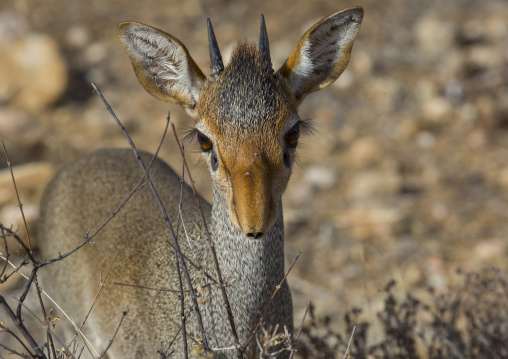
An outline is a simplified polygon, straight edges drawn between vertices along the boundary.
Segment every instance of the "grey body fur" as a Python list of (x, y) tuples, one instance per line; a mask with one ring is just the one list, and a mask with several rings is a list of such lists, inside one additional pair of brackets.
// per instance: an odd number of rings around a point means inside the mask
[[(117, 249), (119, 253), (107, 282), (86, 326), (99, 351), (103, 350), (114, 331), (125, 308), (132, 307), (120, 330), (119, 336), (127, 337), (124, 346), (113, 345), (109, 352), (113, 358), (157, 358), (157, 349), (165, 349), (180, 327), (180, 306), (177, 294), (124, 287), (111, 284), (115, 282), (178, 290), (179, 286), (174, 270), (174, 255), (168, 243), (171, 238), (148, 185), (135, 193), (119, 213), (93, 240), (94, 244), (86, 246), (70, 258), (44, 268), (40, 277), (53, 280), (43, 282), (50, 287), (57, 287), (61, 295), (54, 298), (79, 323), (86, 313), (99, 287), (100, 273), (104, 275)], [(43, 258), (53, 257), (78, 245), (88, 229), (95, 230), (124, 199), (143, 174), (131, 150), (118, 149), (95, 152), (64, 168), (50, 184), (42, 201), (40, 234), (43, 241), (52, 241), (52, 246), (43, 246)], [(282, 215), (264, 239), (254, 241), (238, 234), (239, 230), (229, 221), (220, 193), (214, 192), (214, 211), (205, 200), (201, 200), (214, 239), (222, 274), (227, 277), (232, 271), (233, 282), (227, 289), (239, 335), (244, 341), (254, 328), (266, 303), (284, 275), (283, 252), (283, 232)], [(204, 317), (205, 327), (210, 336), (210, 344), (214, 347), (230, 347), (233, 341), (220, 292), (215, 286), (209, 286), (210, 294), (200, 308)], [(172, 224), (176, 226), (180, 193), (180, 178), (162, 161), (156, 160), (151, 169), (154, 183), (165, 205)], [(190, 188), (183, 185), (183, 216), (196, 254), (209, 273), (214, 274), (212, 258), (205, 239), (195, 240), (201, 233), (194, 224), (200, 223), (194, 197)], [(289, 289), (284, 284), (265, 318), (265, 327), (276, 324), (285, 325), (292, 331), (292, 310)], [(191, 313), (187, 321), (191, 337), (200, 336), (196, 326), (195, 315)], [(180, 224), (179, 239), (183, 252), (192, 257), (191, 251)], [(204, 282), (201, 275), (193, 267), (189, 266), (194, 282)], [(100, 317), (107, 318), (108, 328), (95, 328)], [(178, 354), (182, 351), (181, 335), (172, 346)], [(236, 357), (234, 349), (216, 357)], [(187, 311), (191, 308), (190, 297), (185, 294), (185, 307)], [(148, 163), (152, 156), (143, 154), (144, 163)], [(60, 239), (57, 244), (51, 239)]]

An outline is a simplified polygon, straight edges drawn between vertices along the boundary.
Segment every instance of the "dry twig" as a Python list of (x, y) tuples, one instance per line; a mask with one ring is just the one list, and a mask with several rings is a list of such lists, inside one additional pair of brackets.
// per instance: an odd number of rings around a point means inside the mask
[(206, 333), (204, 329), (201, 315), (199, 309), (196, 296), (188, 271), (186, 263), (183, 256), (176, 236), (166, 211), (165, 207), (156, 190), (152, 182), (146, 167), (141, 159), (136, 147), (122, 124), (119, 120), (109, 104), (104, 97), (95, 83), (91, 83), (94, 89), (100, 97), (109, 112), (119, 127), (129, 143), (140, 166), (146, 175), (147, 180), (151, 190), (158, 204), (166, 224), (173, 239), (174, 244), (174, 248), (179, 256), (182, 267), (191, 295), (191, 297), (196, 315), (199, 330), (202, 334), (203, 345), (206, 351), (209, 351), (209, 346), (206, 337)]

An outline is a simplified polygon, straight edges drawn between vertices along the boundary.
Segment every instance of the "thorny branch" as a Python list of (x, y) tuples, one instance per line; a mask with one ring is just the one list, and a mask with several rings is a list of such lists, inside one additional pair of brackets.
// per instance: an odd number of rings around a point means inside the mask
[(122, 316), (117, 327), (113, 336), (112, 339), (110, 339), (107, 346), (103, 352), (98, 359), (102, 359), (104, 357), (111, 346), (114, 340), (123, 321), (125, 317), (128, 313), (130, 309), (131, 308), (127, 308), (127, 309), (123, 311)]
[(41, 358), (46, 358), (46, 357), (27, 329), (22, 321), (18, 321), (18, 319), (5, 300), (3, 296), (0, 295), (0, 306), (3, 307), (8, 316), (11, 320), (16, 326), (30, 346), (35, 350), (36, 357)]
[[(57, 358), (55, 347), (53, 341), (53, 337), (49, 329), (48, 322), (48, 316), (41, 295), (42, 291), (37, 280), (37, 275), (38, 269), (45, 265), (58, 261), (73, 253), (89, 241), (92, 237), (87, 238), (82, 244), (64, 255), (60, 255), (59, 258), (43, 262), (36, 260), (33, 256), (28, 229), (18, 191), (15, 181), (15, 178), (4, 141), (2, 140), (3, 145), (8, 164), (11, 174), (14, 187), (28, 240), (29, 246), (27, 247), (21, 238), (9, 229), (0, 224), (1, 235), (4, 239), (6, 251), (8, 251), (6, 237), (10, 236), (17, 240), (26, 253), (26, 257), (20, 266), (13, 271), (9, 276), (4, 276), (3, 282), (14, 273), (18, 271), (21, 266), (31, 263), (33, 267), (24, 289), (18, 301), (16, 313), (13, 312), (8, 304), (2, 296), (0, 296), (0, 306), (2, 306), (30, 346), (35, 350), (35, 354), (30, 353), (27, 347), (21, 342), (17, 336), (14, 337), (22, 344), (25, 351), (29, 353), (34, 358), (46, 358), (43, 352), (40, 348), (24, 325), (22, 317), (22, 306), (33, 282), (36, 289), (36, 293), (40, 304), (46, 330), (48, 343), (53, 358)], [(6, 264), (1, 272), (3, 276), (8, 262), (8, 257), (4, 258)], [(2, 331), (9, 331), (3, 326)], [(85, 324), (86, 317), (80, 328)]]
[(149, 174), (132, 140), (122, 124), (119, 120), (109, 104), (104, 97), (95, 83), (91, 83), (94, 89), (100, 97), (107, 109), (118, 125), (129, 143), (140, 166), (146, 174), (146, 178), (163, 216), (174, 242), (174, 248), (179, 256), (182, 267), (191, 295), (191, 297), (196, 315), (198, 326), (203, 337), (203, 345), (206, 351), (209, 351), (209, 347), (197, 301), (196, 294), (192, 285), (192, 284), (186, 263), (183, 256), (176, 236), (166, 211), (165, 207), (156, 190)]
[(2, 139), (2, 144), (4, 149), (5, 157), (6, 155), (7, 164), (10, 170), (12, 181), (15, 191), (18, 203), (22, 217), (27, 238), (29, 247), (29, 252), (31, 256), (32, 254), (32, 248), (31, 244), (30, 237), (23, 209), (22, 208), (22, 204), (20, 200), (19, 194), (15, 180), (10, 160), (9, 159), (7, 150), (4, 142)]
[(174, 136), (180, 150), (183, 161), (189, 177), (189, 181), (199, 210), (203, 226), (204, 226), (206, 236), (214, 262), (215, 267), (219, 283), (219, 287), (221, 291), (232, 333), (237, 351), (237, 356), (241, 359), (243, 356), (244, 349), (240, 345), (240, 344), (230, 304), (226, 291), (216, 253), (214, 244), (212, 240), (200, 202), (190, 171), (185, 158), (182, 146), (181, 147), (173, 122), (171, 125)]
[(292, 359), (296, 350), (297, 344), (298, 346), (299, 339), (307, 313), (308, 313), (311, 303), (311, 301), (309, 301), (309, 302), (304, 313), (299, 329), (294, 342), (292, 345), (291, 353), (290, 354), (289, 359)]
[[(35, 341), (29, 334), (23, 324), (21, 313), (21, 309), (24, 301), (33, 282), (37, 289), (37, 296), (45, 319), (46, 317), (46, 311), (42, 299), (40, 290), (37, 279), (37, 262), (33, 256), (32, 248), (28, 228), (16, 183), (12, 167), (4, 141), (2, 139), (2, 144), (6, 158), (8, 167), (10, 171), (12, 180), (24, 226), (28, 242), (28, 249), (20, 238), (19, 242), (23, 247), (28, 255), (22, 263), (26, 263), (28, 259), (32, 263), (33, 267), (29, 280), (25, 287), (24, 291), (19, 299), (14, 322), (27, 340), (31, 339), (30, 344), (39, 356), (39, 351), (44, 357), (44, 355), (36, 345)], [(48, 332), (48, 339), (53, 355), (56, 355), (54, 348), (52, 337)], [(4, 306), (12, 312), (4, 298), (0, 296)], [(5, 234), (4, 229), (1, 234)]]
[(155, 154), (148, 165), (145, 172), (138, 182), (127, 196), (111, 214), (90, 236), (88, 232), (85, 235), (85, 239), (77, 246), (71, 250), (63, 254), (61, 254), (56, 258), (44, 261), (38, 264), (39, 268), (44, 266), (63, 259), (69, 256), (91, 241), (119, 212), (136, 191), (141, 188), (145, 180), (146, 174), (149, 170), (153, 162), (157, 156), (164, 138), (165, 134), (164, 134), (160, 144)]
[(285, 275), (281, 281), (276, 287), (276, 288), (266, 306), (257, 324), (246, 343), (243, 345), (245, 349), (246, 348), (257, 332), (260, 327), (261, 327), (264, 317), (270, 306), (275, 296), (285, 281), (290, 272), (301, 254), (300, 251), (290, 266)]
[(349, 352), (354, 335), (356, 327), (356, 326), (357, 325), (353, 326), (353, 327), (349, 342), (344, 355), (344, 359), (347, 359), (348, 357)]
[[(118, 251), (117, 251), (114, 256), (107, 271), (104, 279), (100, 284), (98, 291), (88, 311), (79, 327), (71, 340), (70, 340), (65, 349), (67, 350), (75, 339), (78, 334), (79, 333), (80, 333), (88, 318), (101, 292), (104, 286), (109, 275), (111, 269), (117, 257), (118, 253)], [(122, 319), (123, 321), (123, 316)]]
[[(188, 358), (187, 331), (186, 330), (185, 305), (185, 295), (183, 291), (183, 285), (182, 278), (179, 261), (179, 257), (175, 251), (175, 264), (178, 277), (179, 287), (182, 292), (179, 294), (180, 302), (180, 311), (181, 325), (183, 348), (183, 352), (186, 359)], [(184, 169), (182, 164), (182, 175), (180, 181), (180, 198), (178, 208), (180, 214), (182, 208), (183, 194), (184, 176), (185, 174)], [(179, 215), (177, 219), (176, 230), (176, 235), (178, 235), (180, 220), (181, 218), (183, 225), (183, 218)], [(172, 343), (176, 340), (176, 336), (167, 348), (166, 353), (170, 350)], [(169, 120), (169, 113), (168, 118)]]

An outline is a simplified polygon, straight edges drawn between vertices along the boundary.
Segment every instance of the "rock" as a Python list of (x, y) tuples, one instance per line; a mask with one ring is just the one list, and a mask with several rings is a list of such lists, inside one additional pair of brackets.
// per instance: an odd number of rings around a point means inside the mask
[(453, 108), (451, 104), (446, 98), (442, 97), (436, 97), (424, 102), (421, 109), (421, 115), (423, 119), (429, 121), (434, 122), (438, 122), (449, 119)]
[(431, 148), (435, 145), (436, 139), (434, 135), (429, 131), (422, 131), (417, 135), (416, 142), (420, 148)]
[[(52, 165), (46, 162), (40, 162), (38, 163), (30, 163), (13, 167), (13, 171), (16, 182), (17, 188), (21, 198), (28, 197), (28, 191), (31, 195), (30, 198), (33, 198), (38, 201), (43, 190), (46, 185), (54, 175), (54, 169)], [(17, 203), (16, 200), (16, 196), (13, 187), (11, 173), (8, 167), (0, 171), (0, 207), (8, 203), (13, 204)], [(0, 216), (0, 217), (5, 223), (5, 219)], [(25, 195), (22, 194), (26, 191)]]
[(508, 166), (505, 166), (499, 170), (497, 178), (497, 183), (501, 186), (506, 189), (508, 189)]
[(74, 47), (82, 49), (86, 47), (91, 41), (92, 37), (89, 29), (82, 25), (75, 25), (68, 29), (65, 35), (66, 40), (68, 44)]
[(505, 241), (498, 239), (487, 239), (489, 240), (484, 240), (475, 245), (474, 249), (473, 247), (474, 258), (478, 260), (486, 263), (490, 263), (494, 259), (498, 258), (503, 257), (505, 252), (506, 246)]
[(374, 64), (372, 57), (367, 51), (361, 48), (355, 48), (354, 56), (351, 58), (355, 59), (349, 63), (348, 68), (351, 68), (352, 72), (356, 75), (364, 77), (370, 76), (373, 70)]
[(28, 23), (24, 17), (20, 16), (15, 12), (7, 11), (0, 13), (0, 47), (1, 47), (17, 38), (18, 38), (29, 31), (29, 27)]
[(379, 140), (373, 137), (363, 137), (353, 142), (348, 151), (346, 155), (347, 160), (349, 165), (355, 168), (364, 168), (372, 165), (377, 163), (381, 161), (383, 156), (383, 150)]
[[(0, 211), (0, 217), (7, 227), (11, 227), (18, 232), (16, 233), (23, 238), (26, 237), (24, 229), (22, 230), (20, 229), (25, 227), (22, 218), (21, 213), (18, 206), (13, 204), (2, 207)], [(28, 203), (23, 205), (23, 212), (26, 220), (28, 224), (33, 223), (38, 217), (39, 212), (39, 208), (38, 204)], [(10, 249), (18, 249), (19, 245), (17, 244)], [(11, 243), (17, 243), (14, 239)]]
[(389, 169), (371, 170), (362, 171), (355, 174), (350, 180), (347, 192), (347, 196), (354, 200), (366, 200), (366, 199), (382, 197), (386, 198), (397, 194), (400, 190), (402, 179), (395, 169), (387, 168)]
[(399, 94), (401, 86), (399, 82), (392, 78), (388, 77), (374, 77), (364, 84), (364, 90), (368, 98), (377, 109), (379, 111), (391, 111), (396, 100)]
[(448, 21), (444, 21), (434, 14), (428, 14), (418, 21), (415, 27), (415, 34), (418, 46), (422, 52), (426, 53), (426, 54), (435, 56), (440, 55), (451, 47), (454, 41), (455, 36), (453, 26)]
[(351, 70), (346, 69), (340, 76), (332, 85), (334, 87), (341, 90), (346, 90), (352, 86), (355, 81), (355, 77)]
[(328, 190), (332, 188), (336, 184), (337, 178), (335, 171), (333, 168), (321, 166), (314, 166), (309, 168), (307, 172), (310, 183), (315, 187), (320, 190)]
[(10, 102), (18, 106), (35, 112), (50, 106), (60, 99), (66, 88), (68, 80), (67, 66), (55, 40), (48, 36), (36, 34), (27, 34), (9, 42), (0, 44), (0, 87), (0, 101)]
[(360, 203), (342, 212), (338, 213), (335, 223), (342, 228), (346, 228), (356, 239), (365, 240), (373, 238), (380, 239), (391, 238), (397, 224), (403, 216), (403, 213), (397, 208), (388, 207), (382, 203), (377, 203), (374, 201), (364, 203)]
[(496, 45), (481, 45), (471, 46), (467, 52), (466, 57), (470, 65), (475, 67), (486, 68), (498, 68), (503, 66), (504, 61), (500, 46)]

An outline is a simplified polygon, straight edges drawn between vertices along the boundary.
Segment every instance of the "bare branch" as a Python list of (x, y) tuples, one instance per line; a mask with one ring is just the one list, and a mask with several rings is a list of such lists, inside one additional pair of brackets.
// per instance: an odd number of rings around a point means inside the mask
[(29, 232), (28, 229), (26, 219), (24, 213), (22, 209), (22, 204), (20, 200), (19, 193), (16, 184), (11, 163), (10, 163), (7, 151), (7, 150), (4, 142), (2, 138), (2, 143), (8, 166), (11, 174), (13, 184), (17, 198), (18, 204), (22, 217), (26, 233), (29, 247), (29, 252), (31, 256), (32, 254), (32, 249)]
[(305, 319), (310, 307), (311, 303), (311, 301), (309, 301), (309, 302), (304, 313), (298, 332), (294, 342), (292, 346), (291, 352), (289, 358), (290, 359), (292, 359), (296, 350), (301, 332)]
[(66, 351), (70, 346), (71, 344), (75, 339), (78, 333), (80, 333), (88, 318), (101, 292), (104, 286), (109, 275), (111, 269), (117, 257), (118, 253), (118, 251), (117, 251), (114, 256), (112, 260), (106, 273), (106, 275), (104, 279), (100, 284), (99, 289), (88, 311), (79, 327), (71, 340), (70, 340), (65, 349)]
[[(8, 347), (1, 343), (0, 344), (0, 348), (3, 348), (8, 351), (12, 354), (19, 356), (19, 357), (27, 359), (34, 358), (33, 354), (30, 356), (26, 355), (22, 353), (20, 353), (16, 351), (11, 348)], [(0, 355), (0, 358), (4, 359), (3, 358), (3, 356)]]
[(356, 327), (356, 324), (353, 328), (350, 338), (349, 342), (344, 355), (344, 359), (347, 359), (350, 348)]
[(37, 268), (33, 268), (27, 283), (23, 292), (18, 301), (18, 307), (17, 305), (16, 315), (17, 321), (21, 323), (22, 321), (21, 314), (21, 310), (24, 300), (25, 300), (30, 288), (31, 284), (32, 284), (37, 272)]
[(171, 123), (173, 134), (180, 150), (183, 161), (189, 177), (189, 181), (199, 210), (206, 237), (212, 254), (221, 292), (231, 329), (232, 334), (236, 345), (237, 345), (237, 356), (241, 359), (243, 356), (243, 350), (240, 344), (230, 304), (226, 291), (217, 257), (214, 244), (211, 237), (200, 202), (199, 197), (195, 188), (193, 179), (186, 161), (183, 150), (177, 135), (174, 124)]
[(132, 140), (112, 109), (94, 82), (92, 84), (93, 88), (98, 94), (105, 105), (109, 112), (116, 122), (129, 143), (140, 166), (146, 174), (146, 176), (149, 185), (162, 213), (167, 226), (173, 239), (175, 250), (177, 251), (191, 295), (192, 300), (198, 323), (198, 326), (203, 336), (202, 340), (205, 350), (209, 350), (208, 342), (206, 338), (206, 334), (204, 328), (196, 297), (188, 271), (186, 263), (183, 256), (176, 236), (166, 211), (165, 207), (156, 190), (149, 174)]
[(127, 308), (127, 309), (123, 311), (122, 316), (118, 325), (112, 338), (113, 339), (110, 339), (106, 348), (102, 354), (100, 355), (99, 359), (102, 359), (105, 355), (111, 346), (115, 338), (124, 319), (130, 310), (130, 308)]
[(300, 252), (299, 252), (283, 278), (280, 283), (276, 287), (276, 288), (266, 306), (258, 322), (251, 335), (247, 341), (244, 345), (244, 348), (246, 348), (258, 330), (261, 326), (265, 315), (269, 308), (275, 296), (279, 290), (289, 274), (298, 259), (301, 254)]
[(1, 278), (4, 276), (7, 269), (8, 264), (10, 255), (7, 242), (7, 236), (5, 232), (4, 228), (0, 223), (0, 230), (2, 239), (3, 237), (4, 242), (4, 246), (6, 251), (4, 259), (5, 262), (3, 267), (1, 271), (0, 270), (0, 283), (4, 283), (3, 282)]
[[(179, 283), (179, 288), (183, 292), (179, 294), (180, 300), (180, 307), (181, 326), (183, 346), (183, 351), (185, 359), (189, 358), (188, 357), (187, 333), (186, 329), (185, 306), (185, 297), (183, 291), (183, 286), (182, 277), (180, 269), (179, 258), (175, 251), (175, 264), (177, 272)], [(178, 207), (179, 215), (177, 219), (176, 230), (176, 234), (178, 237), (179, 224), (181, 219), (184, 230), (187, 236), (182, 216), (180, 215), (183, 204), (183, 194), (184, 176), (185, 174), (183, 164), (182, 165), (182, 176), (180, 180), (180, 198)], [(166, 352), (168, 352), (178, 333), (176, 333), (175, 337), (169, 346)], [(170, 114), (169, 116), (169, 112), (167, 119), (169, 124)], [(194, 254), (192, 246), (190, 247)]]
[(22, 321), (18, 321), (18, 319), (8, 304), (5, 300), (3, 296), (0, 295), (0, 306), (4, 308), (5, 311), (17, 328), (21, 333), (25, 339), (34, 350), (37, 357), (42, 358), (47, 358), (41, 350), (39, 345), (35, 341), (27, 329), (24, 325)]
[[(3, 332), (8, 334), (12, 336), (23, 348), (27, 353), (30, 353), (30, 357), (36, 357), (31, 353), (29, 349), (17, 335), (8, 328), (3, 325), (1, 321), (0, 322), (0, 332)], [(16, 352), (12, 349), (4, 346), (4, 348), (17, 355), (28, 357), (24, 355)]]

